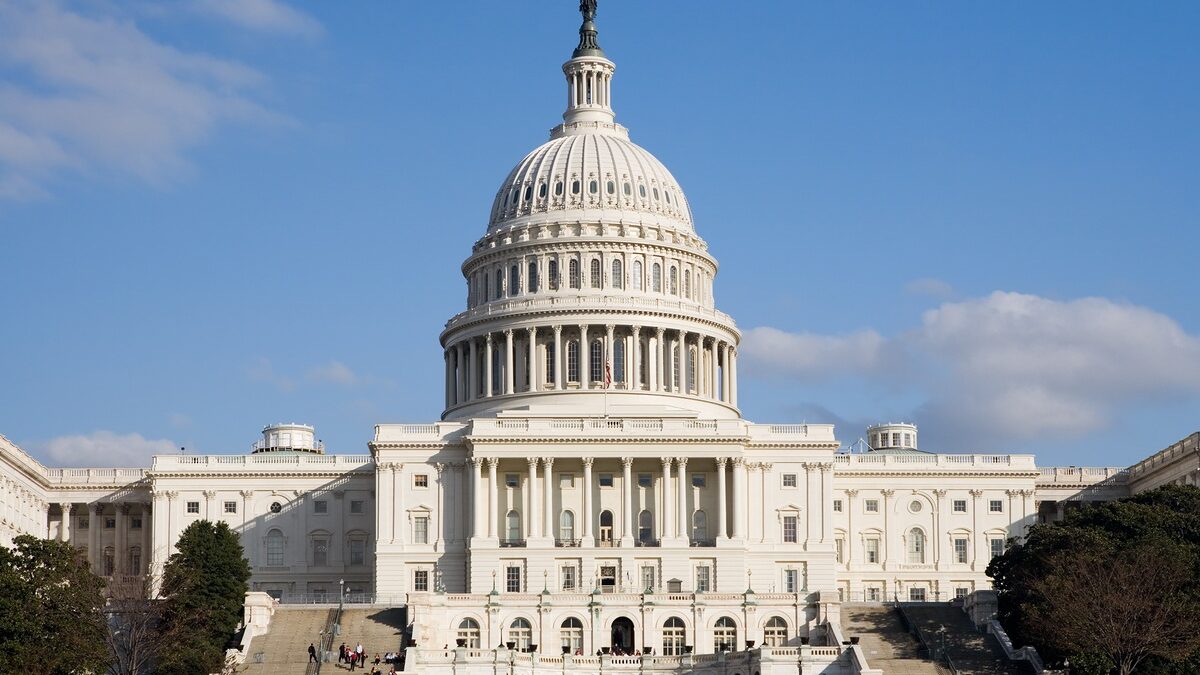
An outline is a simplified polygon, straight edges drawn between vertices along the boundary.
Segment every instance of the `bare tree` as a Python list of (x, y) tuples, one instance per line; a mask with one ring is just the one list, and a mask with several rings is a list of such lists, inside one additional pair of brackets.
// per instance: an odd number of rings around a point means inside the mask
[(1159, 540), (1149, 540), (1116, 552), (1101, 547), (1087, 551), (1075, 549), (1058, 553), (1050, 558), (1046, 575), (1031, 583), (1034, 599), (1025, 605), (1030, 626), (1056, 648), (1069, 653), (1096, 653), (1106, 655), (1123, 675), (1133, 672), (1144, 659), (1151, 656), (1173, 659), (1182, 658), (1200, 647), (1200, 599), (1196, 594), (1193, 556), (1187, 548)]
[(163, 601), (155, 598), (153, 592), (153, 579), (149, 574), (141, 577), (115, 578), (107, 585), (108, 597), (104, 610), (108, 629), (106, 639), (112, 661), (110, 672), (114, 675), (140, 675), (151, 672), (161, 653), (170, 647), (170, 637), (164, 634), (165, 626), (163, 619), (165, 607)]

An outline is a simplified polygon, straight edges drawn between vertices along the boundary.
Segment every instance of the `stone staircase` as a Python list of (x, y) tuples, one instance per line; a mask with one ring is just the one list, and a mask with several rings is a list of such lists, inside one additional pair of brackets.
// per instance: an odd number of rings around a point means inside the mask
[(332, 660), (336, 664), (337, 645), (344, 643), (351, 649), (361, 642), (372, 663), (376, 655), (382, 656), (388, 652), (400, 652), (406, 625), (406, 610), (402, 608), (364, 607), (346, 607), (343, 611), (341, 619), (341, 631), (334, 641), (332, 649), (333, 655)]
[(879, 605), (864, 605), (844, 604), (841, 609), (841, 629), (846, 638), (858, 637), (860, 647), (869, 666), (881, 670), (886, 675), (947, 675), (947, 671), (922, 655), (919, 642), (906, 629), (897, 611), (891, 607)]
[(268, 633), (253, 637), (245, 663), (237, 672), (252, 675), (305, 675), (309, 658), (307, 650), (310, 643), (316, 643), (319, 649), (318, 634), (324, 629), (333, 609), (325, 608), (318, 609), (283, 605), (277, 608), (272, 618)]
[(933, 649), (942, 649), (942, 644), (939, 629), (945, 627), (945, 648), (957, 670), (966, 675), (1032, 675), (1032, 669), (1023, 661), (1015, 662), (1008, 659), (994, 637), (977, 631), (969, 618), (960, 607), (947, 603), (916, 603), (904, 605), (905, 611)]

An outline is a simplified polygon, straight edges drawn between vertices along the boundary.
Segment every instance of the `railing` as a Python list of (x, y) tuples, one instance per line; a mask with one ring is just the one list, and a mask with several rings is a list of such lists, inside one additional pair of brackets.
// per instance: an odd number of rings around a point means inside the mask
[(1062, 484), (1077, 486), (1082, 485), (1089, 485), (1112, 479), (1118, 482), (1126, 482), (1129, 473), (1127, 469), (1115, 467), (1042, 467), (1039, 471), (1038, 483), (1043, 484), (1047, 483)]
[(498, 545), (502, 548), (524, 548), (527, 544), (526, 539), (501, 539)]
[(571, 539), (555, 538), (555, 546), (562, 548), (577, 548), (581, 546), (582, 539)]
[(323, 663), (332, 649), (333, 642), (340, 631), (340, 623), (343, 606), (340, 602), (337, 607), (330, 610), (325, 627), (318, 636), (319, 651), (315, 665), (310, 661), (306, 668), (306, 675), (320, 675)]
[(1200, 453), (1200, 432), (1196, 432), (1130, 467), (1128, 472), (1135, 476), (1146, 472), (1186, 454)]
[(947, 667), (954, 675), (960, 675), (960, 671), (955, 665), (949, 654), (943, 646), (940, 650), (935, 650), (930, 647), (923, 633), (907, 612), (897, 596), (894, 596), (893, 603), (896, 608), (900, 613), (901, 617), (906, 629), (917, 638), (925, 652), (930, 655), (931, 660), (937, 662), (939, 659), (944, 660)]
[(1007, 467), (1032, 470), (1036, 467), (1034, 455), (953, 455), (932, 453), (915, 455), (903, 455), (875, 453), (859, 454), (840, 453), (834, 456), (835, 466), (853, 468), (853, 467), (874, 468), (880, 465), (899, 467), (919, 466), (924, 467), (930, 466), (951, 468), (976, 467)]
[(634, 543), (634, 547), (661, 547), (661, 541), (658, 539), (637, 539)]
[(694, 538), (690, 540), (690, 547), (716, 547), (716, 540), (713, 538)]
[(156, 455), (153, 459), (153, 470), (157, 471), (173, 469), (193, 470), (202, 467), (226, 471), (226, 467), (241, 469), (245, 467), (266, 467), (273, 468), (280, 465), (301, 466), (313, 466), (320, 465), (322, 469), (333, 468), (349, 470), (374, 464), (370, 455), (302, 455), (261, 454), (257, 455)]

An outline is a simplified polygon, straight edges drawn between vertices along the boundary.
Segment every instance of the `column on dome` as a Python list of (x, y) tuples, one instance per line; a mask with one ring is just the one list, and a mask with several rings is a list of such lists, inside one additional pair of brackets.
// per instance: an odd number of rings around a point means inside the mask
[(452, 394), (452, 363), (449, 349), (444, 349), (444, 364), (445, 368), (444, 379), (444, 407), (448, 408), (453, 405)]
[(709, 398), (714, 399), (719, 398), (718, 387), (719, 385), (718, 342), (717, 338), (713, 337), (710, 343), (709, 356), (710, 362), (709, 387), (708, 394)]
[(530, 327), (528, 330), (528, 340), (527, 363), (526, 367), (528, 382), (527, 391), (536, 393), (539, 389), (538, 367), (538, 361), (536, 352), (537, 340), (537, 327)]
[(676, 536), (685, 544), (690, 540), (690, 531), (691, 515), (688, 509), (688, 495), (689, 491), (687, 476), (687, 457), (676, 458), (676, 463), (678, 471), (678, 508), (676, 520)]
[(656, 331), (655, 345), (652, 354), (655, 361), (655, 368), (654, 372), (656, 379), (652, 391), (666, 391), (666, 384), (665, 379), (666, 371), (663, 359), (665, 351), (665, 330), (659, 326)]
[(562, 325), (553, 325), (554, 339), (553, 365), (554, 371), (554, 389), (559, 390), (565, 389), (563, 366), (564, 359), (562, 339)]
[(633, 546), (634, 536), (633, 501), (632, 497), (633, 489), (632, 464), (633, 457), (622, 457), (623, 474), (622, 479), (623, 503), (623, 525), (621, 547)]
[(455, 371), (453, 375), (454, 379), (454, 401), (456, 405), (462, 403), (464, 399), (464, 380), (466, 375), (465, 368), (465, 359), (463, 355), (464, 346), (460, 341), (451, 347), (454, 353)]
[(718, 496), (718, 506), (717, 539), (723, 540), (728, 538), (727, 517), (727, 498), (726, 473), (727, 459), (723, 457), (715, 460), (716, 465)]
[(498, 495), (497, 472), (498, 458), (494, 457), (487, 458), (489, 473), (489, 480), (488, 491), (489, 497), (488, 530), (488, 537), (491, 539), (497, 539), (496, 531), (498, 518)]
[(586, 456), (583, 460), (584, 475), (582, 488), (583, 492), (583, 507), (581, 517), (581, 536), (583, 546), (590, 547), (595, 546), (592, 537), (592, 523), (593, 519), (592, 506), (592, 476), (593, 458)]
[(543, 471), (543, 493), (544, 519), (542, 536), (549, 538), (555, 537), (554, 518), (553, 467), (554, 457), (542, 457)]
[(493, 342), (492, 335), (489, 331), (485, 337), (484, 366), (484, 381), (483, 383), (484, 397), (489, 398), (494, 395), (493, 386), (494, 379), (493, 372)]
[(641, 371), (641, 365), (642, 353), (640, 333), (641, 327), (635, 324), (632, 328), (632, 348), (629, 352), (631, 367), (627, 375), (627, 380), (631, 389), (640, 390), (643, 385)]
[(730, 371), (729, 366), (729, 342), (721, 342), (721, 363), (722, 367), (721, 382), (721, 400), (726, 403), (730, 403), (729, 375)]
[(590, 389), (590, 347), (588, 337), (588, 326), (582, 323), (579, 327), (580, 336), (579, 341), (579, 371), (580, 389), (585, 390)]
[(539, 536), (539, 521), (537, 517), (538, 497), (538, 485), (537, 466), (539, 461), (537, 457), (527, 457), (528, 473), (527, 486), (525, 498), (526, 507), (523, 519), (524, 527), (524, 535), (526, 539), (533, 539)]
[(479, 377), (477, 341), (473, 338), (468, 341), (469, 350), (468, 379), (466, 396), (467, 400), (475, 400), (478, 396), (479, 387), (478, 378)]
[(662, 520), (659, 537), (665, 541), (673, 539), (675, 527), (674, 511), (675, 507), (671, 487), (672, 480), (671, 471), (672, 459), (665, 457), (662, 460), (662, 477), (661, 481), (662, 491)]
[(732, 459), (733, 470), (733, 538), (737, 540), (744, 540), (746, 536), (747, 513), (748, 501), (746, 492), (747, 482), (745, 460), (741, 457), (736, 457)]
[(685, 394), (691, 394), (691, 390), (689, 380), (689, 370), (688, 366), (690, 359), (688, 344), (688, 332), (681, 329), (678, 333), (678, 348), (679, 358), (677, 367), (679, 371), (677, 375), (679, 383), (678, 392)]
[(506, 347), (504, 373), (504, 394), (514, 394), (514, 338), (512, 329), (508, 329), (504, 331)]

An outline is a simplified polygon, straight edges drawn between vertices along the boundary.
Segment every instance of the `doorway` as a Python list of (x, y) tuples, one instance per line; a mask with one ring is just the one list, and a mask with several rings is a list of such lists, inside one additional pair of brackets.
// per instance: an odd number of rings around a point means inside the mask
[(619, 617), (613, 621), (611, 632), (611, 649), (614, 654), (619, 654), (630, 655), (634, 653), (634, 629), (633, 622), (628, 617)]

